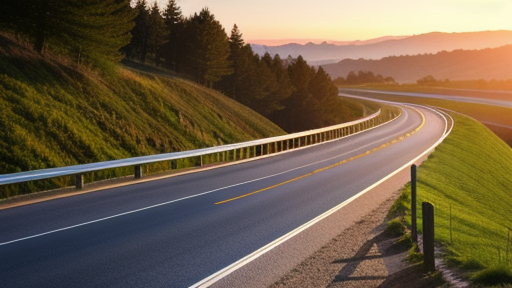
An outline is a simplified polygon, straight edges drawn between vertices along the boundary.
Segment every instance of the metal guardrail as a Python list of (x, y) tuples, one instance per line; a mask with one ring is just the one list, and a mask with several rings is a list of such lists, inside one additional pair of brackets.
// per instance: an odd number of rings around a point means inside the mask
[[(230, 156), (234, 161), (268, 155), (336, 139), (366, 130), (386, 122), (386, 119), (381, 119), (381, 109), (375, 113), (362, 119), (337, 125), (297, 133), (239, 143), (187, 151), (145, 156), (64, 167), (46, 169), (0, 175), (0, 185), (13, 184), (59, 177), (76, 175), (75, 185), (77, 189), (82, 189), (84, 185), (84, 174), (89, 172), (134, 166), (134, 177), (138, 178), (142, 177), (142, 166), (158, 162), (169, 161), (188, 158), (199, 157), (201, 167), (203, 164), (203, 157), (214, 154), (219, 162), (229, 161)], [(390, 121), (400, 115), (387, 115)]]

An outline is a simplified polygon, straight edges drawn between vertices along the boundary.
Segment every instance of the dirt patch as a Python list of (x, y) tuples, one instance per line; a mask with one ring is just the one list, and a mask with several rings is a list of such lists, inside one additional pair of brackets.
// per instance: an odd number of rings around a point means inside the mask
[(421, 266), (408, 264), (405, 260), (408, 251), (407, 247), (397, 241), (399, 239), (385, 233), (387, 214), (397, 195), (384, 202), (377, 208), (334, 238), (327, 244), (318, 250), (272, 285), (269, 288), (298, 287), (440, 287), (446, 285), (441, 275), (423, 273)]

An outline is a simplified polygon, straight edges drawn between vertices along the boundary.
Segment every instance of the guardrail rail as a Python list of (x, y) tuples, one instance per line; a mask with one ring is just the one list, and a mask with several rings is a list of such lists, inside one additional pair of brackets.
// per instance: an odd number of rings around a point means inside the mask
[(196, 158), (196, 166), (202, 166), (206, 164), (230, 162), (265, 156), (341, 138), (372, 128), (396, 119), (401, 113), (400, 109), (387, 108), (385, 112), (380, 109), (373, 114), (361, 119), (328, 127), (280, 136), (220, 146), (187, 151), (137, 157), (71, 166), (46, 169), (0, 175), (0, 193), (2, 186), (6, 185), (67, 176), (74, 177), (74, 186), (78, 189), (84, 189), (84, 175), (91, 172), (132, 166), (134, 178), (143, 178), (143, 167), (153, 163), (170, 161), (170, 170), (177, 169), (176, 163), (180, 159)]

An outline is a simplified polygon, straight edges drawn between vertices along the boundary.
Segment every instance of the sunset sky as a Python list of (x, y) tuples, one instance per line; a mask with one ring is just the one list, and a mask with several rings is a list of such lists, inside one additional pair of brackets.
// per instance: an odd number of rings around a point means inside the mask
[[(494, 30), (512, 30), (512, 0), (350, 0), (196, 0), (176, 0), (185, 16), (189, 16), (207, 6), (224, 27), (228, 35), (235, 22), (241, 31), (246, 42), (264, 39), (310, 39), (343, 41), (352, 40), (363, 40), (392, 35), (392, 36), (411, 35), (433, 32), (460, 32)], [(163, 10), (169, 0), (157, 0)]]

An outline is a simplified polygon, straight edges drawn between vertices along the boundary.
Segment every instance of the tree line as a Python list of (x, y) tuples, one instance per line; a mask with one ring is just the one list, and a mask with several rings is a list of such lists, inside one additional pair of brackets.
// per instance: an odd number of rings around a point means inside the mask
[(251, 108), (272, 121), (288, 132), (292, 132), (316, 128), (340, 122), (342, 118), (339, 114), (341, 104), (337, 98), (338, 91), (328, 74), (321, 68), (310, 67), (302, 57), (282, 59), (278, 55), (271, 57), (268, 53), (261, 57), (254, 53), (250, 45), (246, 43), (238, 26), (234, 24), (229, 36), (207, 7), (189, 17), (184, 17), (175, 0), (169, 0), (162, 12), (156, 2), (149, 6), (146, 0), (138, 0), (132, 8), (138, 12), (132, 32), (132, 41), (123, 50), (127, 58), (143, 62), (150, 62), (174, 71), (197, 82), (220, 91), (237, 101)]
[(334, 80), (335, 85), (357, 85), (375, 83), (384, 83), (389, 84), (396, 83), (393, 77), (384, 77), (380, 74), (375, 75), (372, 71), (361, 71), (361, 70), (357, 72), (357, 75), (354, 71), (350, 71), (346, 78), (342, 77), (339, 77)]
[(321, 68), (310, 67), (302, 57), (282, 59), (277, 55), (273, 57), (267, 54), (261, 57), (254, 53), (249, 44), (245, 43), (238, 27), (234, 25), (229, 36), (207, 7), (188, 17), (184, 17), (175, 0), (170, 0), (162, 11), (155, 1), (151, 6), (146, 0), (139, 0), (132, 4), (130, 0), (90, 0), (86, 1), (66, 0), (2, 0), (0, 7), (0, 29), (11, 31), (29, 40), (41, 55), (49, 51), (65, 54), (79, 65), (88, 65), (101, 68), (117, 62), (124, 57), (144, 63), (148, 62), (174, 71), (180, 75), (217, 90), (258, 112), (289, 132), (311, 129), (341, 122), (343, 118), (339, 111), (343, 110), (337, 97), (338, 91), (328, 74)]

